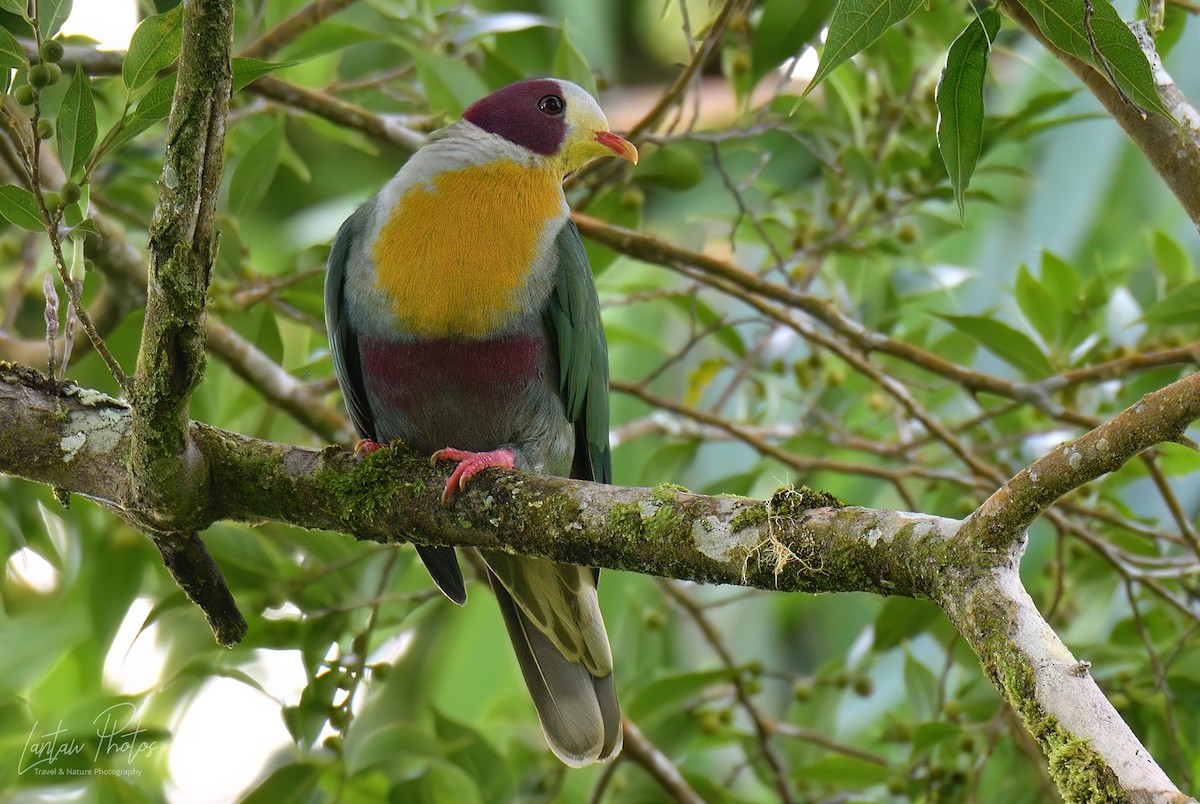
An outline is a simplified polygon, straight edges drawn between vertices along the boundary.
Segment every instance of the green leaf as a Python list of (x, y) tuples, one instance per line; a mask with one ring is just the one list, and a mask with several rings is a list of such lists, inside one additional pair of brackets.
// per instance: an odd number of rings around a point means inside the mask
[(1159, 97), (1151, 67), (1135, 36), (1108, 0), (1091, 0), (1092, 12), (1090, 27), (1095, 40), (1096, 50), (1092, 50), (1085, 22), (1085, 0), (1017, 0), (1034, 19), (1040, 31), (1058, 48), (1090, 65), (1107, 77), (1104, 62), (1110, 67), (1119, 88), (1142, 109), (1154, 111), (1166, 117), (1172, 117)]
[(0, 8), (11, 13), (27, 19), (28, 17), (28, 3), (24, 0), (0, 0)]
[(1025, 317), (1039, 333), (1047, 344), (1053, 343), (1056, 337), (1058, 320), (1058, 306), (1046, 288), (1033, 277), (1026, 266), (1021, 264), (1016, 281), (1015, 297), (1019, 307)]
[(133, 33), (122, 69), (122, 77), (127, 88), (132, 91), (148, 83), (158, 71), (172, 64), (179, 54), (182, 38), (182, 16), (183, 4), (167, 12), (145, 19)]
[(70, 15), (72, 8), (72, 0), (37, 0), (38, 20), (40, 31), (43, 39), (50, 38), (55, 35)]
[(1194, 276), (1195, 272), (1190, 256), (1187, 252), (1177, 241), (1160, 231), (1155, 231), (1152, 236), (1151, 247), (1155, 261), (1163, 277), (1167, 288), (1174, 289), (1187, 282)]
[(671, 190), (682, 191), (692, 188), (703, 180), (704, 174), (699, 158), (688, 144), (680, 143), (653, 149), (641, 160), (634, 175), (638, 184), (661, 186)]
[(956, 739), (961, 735), (962, 729), (955, 724), (941, 721), (934, 721), (919, 724), (914, 733), (912, 744), (914, 754), (919, 754), (932, 746), (950, 739)]
[(669, 714), (677, 711), (682, 704), (712, 686), (727, 682), (731, 679), (735, 672), (727, 667), (713, 670), (677, 673), (660, 678), (641, 687), (626, 707), (630, 717), (638, 722), (647, 721), (665, 710)]
[(565, 23), (559, 34), (558, 45), (554, 55), (552, 71), (553, 75), (572, 81), (586, 90), (594, 97), (597, 93), (593, 72), (584, 55), (574, 44), (569, 37)]
[(246, 150), (234, 171), (229, 186), (229, 209), (235, 215), (240, 216), (256, 208), (265, 196), (277, 170), (284, 141), (282, 124), (277, 119), (264, 134)]
[(1149, 308), (1144, 315), (1147, 320), (1163, 324), (1184, 324), (1200, 322), (1200, 279), (1189, 283), (1170, 294)]
[(269, 62), (253, 58), (233, 58), (232, 63), (232, 70), (233, 92), (239, 91), (259, 78), (276, 70), (297, 65), (299, 61)]
[(936, 103), (938, 110), (937, 138), (939, 148), (950, 178), (961, 220), (965, 219), (964, 195), (982, 149), (985, 114), (983, 91), (989, 53), (1000, 26), (1000, 13), (992, 6), (983, 10), (955, 40), (949, 48), (946, 65), (940, 77), (936, 91)]
[(906, 648), (905, 653), (904, 676), (906, 696), (915, 716), (921, 721), (930, 720), (937, 715), (936, 704), (938, 696), (938, 682), (933, 672), (916, 658)]
[(858, 790), (885, 783), (892, 775), (887, 767), (855, 757), (843, 755), (829, 755), (796, 772), (797, 778), (830, 785), (837, 789)]
[(457, 117), (472, 103), (487, 94), (487, 86), (464, 60), (429, 53), (414, 48), (410, 51), (427, 97), (431, 111), (441, 111)]
[(172, 71), (159, 79), (142, 97), (134, 111), (123, 119), (120, 131), (115, 134), (111, 132), (106, 136), (102, 144), (104, 152), (110, 151), (129, 141), (169, 115), (178, 76)]
[(481, 804), (484, 800), (478, 785), (465, 770), (446, 762), (435, 761), (429, 765), (425, 772), (413, 779), (406, 779), (396, 784), (389, 792), (388, 801), (402, 801), (411, 804), (443, 804), (443, 802), (455, 802), (459, 804)]
[(814, 0), (806, 3), (793, 0), (768, 0), (764, 5), (761, 19), (755, 30), (751, 44), (752, 78), (755, 83), (771, 70), (784, 65), (788, 59), (798, 55), (806, 44), (814, 40), (825, 23), (835, 0)]
[(24, 68), (28, 66), (28, 61), (24, 49), (13, 35), (6, 29), (0, 27), (0, 67), (7, 68)]
[(933, 623), (943, 620), (944, 616), (936, 606), (927, 601), (896, 597), (890, 597), (885, 600), (875, 622), (875, 650), (882, 652), (898, 645), (906, 639), (913, 637), (928, 630)]
[(1047, 358), (1033, 340), (1023, 333), (1002, 322), (986, 317), (938, 315), (959, 331), (974, 339), (986, 349), (1016, 368), (1031, 379), (1038, 379), (1053, 374), (1054, 370)]
[(2, 185), (0, 189), (0, 214), (12, 223), (30, 231), (40, 232), (45, 230), (43, 219), (33, 194), (24, 188), (11, 185)]
[(1072, 312), (1077, 310), (1081, 285), (1078, 275), (1073, 266), (1049, 251), (1043, 251), (1040, 275), (1041, 282), (1061, 310)]
[(136, 108), (128, 125), (134, 132), (128, 136), (135, 136), (159, 121), (165, 119), (169, 115), (177, 81), (176, 73), (170, 73), (159, 80), (143, 95)]
[(81, 172), (97, 139), (96, 111), (89, 80), (78, 65), (61, 104), (57, 119), (57, 138), (58, 151), (64, 172), (71, 179)]
[(911, 15), (923, 4), (924, 0), (839, 0), (830, 18), (827, 37), (817, 71), (801, 96), (806, 96), (837, 67), (875, 41), (893, 25)]
[(466, 771), (477, 782), (488, 801), (499, 801), (509, 799), (508, 788), (511, 784), (510, 774), (503, 758), (481, 733), (464, 724), (454, 721), (435, 709), (433, 710), (435, 731), (438, 739), (448, 746), (462, 746), (446, 754), (446, 759)]
[(316, 791), (320, 775), (320, 768), (312, 763), (303, 762), (287, 764), (276, 769), (271, 774), (243, 799), (244, 804), (287, 804), (308, 801)]

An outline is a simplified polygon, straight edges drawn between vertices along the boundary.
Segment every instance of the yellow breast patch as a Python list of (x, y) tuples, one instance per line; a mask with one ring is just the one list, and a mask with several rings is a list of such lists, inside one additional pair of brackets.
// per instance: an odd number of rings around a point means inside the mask
[(559, 180), (551, 173), (505, 160), (437, 174), (430, 184), (416, 184), (399, 197), (373, 248), (379, 287), (386, 292), (404, 326), (414, 334), (431, 337), (487, 335), (517, 311), (518, 292), (527, 280), (537, 246), (548, 222), (562, 212)]

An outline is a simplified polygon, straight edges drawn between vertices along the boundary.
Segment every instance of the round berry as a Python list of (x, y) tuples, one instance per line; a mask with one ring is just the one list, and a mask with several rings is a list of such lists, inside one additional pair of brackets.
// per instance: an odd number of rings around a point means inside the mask
[(61, 208), (62, 204), (62, 200), (60, 195), (58, 192), (50, 191), (43, 194), (43, 200), (46, 207), (49, 211), (54, 212)]
[(80, 200), (82, 194), (80, 186), (73, 182), (66, 182), (60, 190), (64, 203), (68, 204), (72, 204)]
[(54, 129), (53, 123), (47, 118), (39, 118), (37, 126), (37, 136), (41, 139), (45, 140), (50, 138), (53, 135)]
[(50, 79), (49, 84), (56, 84), (62, 76), (62, 69), (58, 64), (52, 63), (46, 64), (46, 66), (50, 74)]
[(28, 76), (29, 84), (36, 88), (42, 88), (48, 85), (51, 80), (51, 74), (49, 68), (43, 64), (38, 64), (33, 66), (29, 69)]
[(27, 84), (19, 85), (14, 91), (13, 95), (16, 101), (23, 106), (27, 106), (32, 104), (34, 100), (34, 92), (33, 87)]
[(44, 62), (53, 63), (57, 62), (64, 56), (64, 47), (61, 41), (51, 39), (43, 42), (40, 49), (40, 53), (41, 57)]

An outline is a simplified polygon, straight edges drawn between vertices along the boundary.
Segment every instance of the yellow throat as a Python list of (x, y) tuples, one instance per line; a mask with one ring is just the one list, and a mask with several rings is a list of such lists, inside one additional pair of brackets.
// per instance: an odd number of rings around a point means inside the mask
[(560, 179), (553, 172), (503, 160), (437, 174), (429, 184), (417, 182), (398, 199), (381, 231), (373, 249), (378, 285), (389, 297), (406, 330), (424, 337), (484, 337), (518, 312), (519, 292), (530, 274), (536, 251), (551, 220), (564, 214)]

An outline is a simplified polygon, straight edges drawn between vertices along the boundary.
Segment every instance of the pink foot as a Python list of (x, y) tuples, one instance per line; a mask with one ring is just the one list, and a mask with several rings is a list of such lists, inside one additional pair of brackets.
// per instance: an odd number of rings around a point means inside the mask
[(358, 456), (363, 457), (383, 448), (384, 445), (370, 439), (361, 439), (354, 446), (354, 451)]
[(514, 465), (514, 457), (511, 449), (502, 449), (486, 452), (472, 452), (447, 447), (436, 452), (431, 456), (430, 464), (433, 465), (442, 460), (454, 460), (459, 462), (447, 481), (441, 499), (442, 507), (448, 506), (450, 499), (456, 491), (464, 490), (471, 477), (488, 468), (497, 468), (512, 469)]

